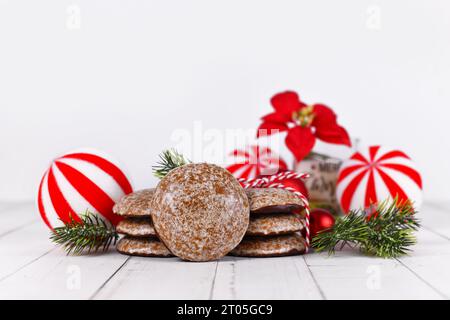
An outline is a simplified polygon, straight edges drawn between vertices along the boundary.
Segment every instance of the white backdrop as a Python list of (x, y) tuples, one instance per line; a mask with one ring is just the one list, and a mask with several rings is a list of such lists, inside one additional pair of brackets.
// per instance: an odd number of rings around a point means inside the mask
[(0, 199), (34, 199), (39, 180), (51, 159), (70, 149), (89, 146), (101, 149), (112, 154), (123, 162), (137, 188), (154, 184), (151, 168), (161, 150), (172, 145), (171, 136), (175, 129), (192, 129), (195, 121), (200, 121), (204, 129), (256, 128), (260, 117), (270, 111), (269, 99), (273, 94), (286, 89), (297, 90), (306, 102), (323, 102), (333, 107), (352, 136), (361, 138), (365, 144), (386, 144), (406, 150), (422, 168), (427, 199), (450, 200), (450, 124), (450, 2), (443, 0), (361, 0), (293, 1), (232, 0), (222, 1), (202, 0), (188, 1), (88, 0), (84, 1), (44, 0), (38, 1), (0, 0)]

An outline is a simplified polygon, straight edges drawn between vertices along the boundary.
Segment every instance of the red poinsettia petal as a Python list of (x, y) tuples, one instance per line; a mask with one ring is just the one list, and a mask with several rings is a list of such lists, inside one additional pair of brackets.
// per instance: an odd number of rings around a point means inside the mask
[(268, 122), (264, 122), (258, 127), (257, 138), (270, 135), (288, 130), (288, 126), (287, 125), (282, 123)]
[(349, 136), (346, 130), (342, 127), (336, 124), (335, 125), (316, 127), (315, 136), (319, 139), (328, 143), (346, 145), (351, 147), (351, 141)]
[(264, 122), (268, 122), (285, 123), (292, 121), (292, 117), (291, 116), (287, 116), (286, 114), (274, 112), (274, 113), (269, 114), (261, 118)]
[(313, 148), (315, 144), (315, 137), (310, 127), (305, 127), (297, 126), (291, 129), (290, 129), (286, 138), (285, 141), (288, 148), (294, 155), (297, 161), (300, 161), (306, 157), (310, 153)]
[(279, 93), (272, 97), (271, 103), (274, 108), (276, 112), (284, 115), (292, 119), (293, 112), (298, 111), (304, 104), (301, 102), (297, 93), (292, 91), (285, 91), (287, 92)]
[(337, 124), (337, 117), (333, 110), (325, 105), (321, 104), (317, 104), (313, 105), (315, 117), (312, 124), (316, 128), (315, 135), (316, 137), (326, 142), (336, 144), (341, 144), (351, 146), (350, 138), (346, 130), (342, 127)]
[(322, 104), (317, 104), (313, 105), (314, 110), (313, 111), (315, 116), (312, 125), (316, 127), (320, 127), (333, 126), (337, 124), (337, 117), (333, 110), (330, 108)]

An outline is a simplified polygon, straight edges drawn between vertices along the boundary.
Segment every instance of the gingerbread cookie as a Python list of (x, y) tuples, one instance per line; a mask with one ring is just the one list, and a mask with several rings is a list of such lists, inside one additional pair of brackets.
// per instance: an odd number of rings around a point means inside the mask
[(304, 207), (302, 200), (293, 193), (289, 191), (283, 189), (273, 188), (251, 188), (245, 190), (248, 197), (250, 205), (250, 209), (252, 213), (277, 213), (296, 212), (300, 212)]
[(290, 213), (279, 213), (274, 214), (262, 214), (252, 215), (250, 219), (249, 227), (247, 231), (246, 235), (251, 236), (270, 236), (287, 234), (296, 232), (302, 230), (303, 228), (302, 218), (299, 215)]
[(173, 256), (167, 248), (162, 242), (155, 238), (136, 238), (127, 236), (119, 240), (116, 247), (117, 251), (123, 254), (136, 256), (153, 257), (169, 257)]
[(304, 238), (298, 233), (293, 234), (269, 237), (246, 237), (235, 249), (231, 251), (230, 255), (245, 257), (275, 257), (295, 255), (303, 254), (306, 250), (306, 246)]
[(158, 235), (171, 252), (182, 259), (192, 261), (208, 261), (221, 258), (239, 244), (248, 228), (249, 218), (249, 203), (244, 190), (233, 176), (226, 170), (218, 166), (209, 164), (188, 164), (170, 171), (168, 175), (160, 181), (155, 193), (152, 214), (153, 222)]
[(128, 217), (118, 223), (115, 230), (119, 233), (136, 237), (156, 237), (156, 232), (150, 217)]
[(113, 210), (114, 213), (121, 216), (134, 217), (151, 216), (151, 208), (153, 196), (155, 192), (154, 188), (150, 189), (146, 189), (134, 192), (123, 197), (119, 202), (114, 205)]

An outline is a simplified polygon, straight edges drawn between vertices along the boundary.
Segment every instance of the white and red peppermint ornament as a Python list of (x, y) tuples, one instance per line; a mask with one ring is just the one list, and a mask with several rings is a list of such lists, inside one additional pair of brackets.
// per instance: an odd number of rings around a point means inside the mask
[(269, 147), (264, 147), (256, 145), (248, 147), (246, 150), (234, 150), (230, 155), (233, 159), (233, 164), (225, 168), (238, 179), (242, 178), (245, 179), (254, 179), (262, 176), (275, 174), (281, 171), (285, 171), (288, 168), (286, 163), (279, 155), (272, 151)]
[(132, 186), (123, 171), (113, 162), (109, 156), (97, 151), (91, 150), (86, 151), (82, 150), (68, 153), (54, 160), (42, 178), (39, 188), (37, 202), (39, 211), (44, 222), (52, 229), (70, 221), (71, 215), (76, 221), (80, 221), (80, 214), (89, 211), (100, 216), (115, 225), (122, 219), (118, 216), (113, 214), (112, 208), (117, 201), (125, 195), (132, 192)]
[(392, 149), (386, 149), (379, 146), (372, 146), (354, 154), (351, 158), (344, 162), (340, 170), (336, 190), (337, 198), (344, 213), (354, 210), (369, 208), (373, 205), (385, 200), (390, 201), (397, 199), (402, 202), (411, 201), (417, 209), (422, 204), (422, 180), (421, 176), (412, 160), (403, 151)]

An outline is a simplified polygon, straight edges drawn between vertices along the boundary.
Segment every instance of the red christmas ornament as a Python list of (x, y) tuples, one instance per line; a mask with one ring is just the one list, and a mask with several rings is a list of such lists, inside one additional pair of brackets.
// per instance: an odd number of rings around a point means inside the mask
[(318, 208), (316, 209), (311, 210), (310, 221), (310, 233), (312, 238), (316, 236), (318, 233), (322, 231), (333, 227), (335, 223), (335, 218), (328, 210)]
[(132, 187), (126, 175), (110, 156), (96, 150), (87, 149), (70, 152), (54, 160), (42, 178), (38, 193), (38, 208), (42, 218), (49, 228), (53, 229), (71, 221), (71, 217), (76, 221), (81, 221), (80, 215), (87, 210), (116, 225), (122, 218), (113, 214), (112, 209), (115, 203), (125, 195), (132, 192)]
[(343, 212), (346, 214), (350, 211), (366, 208), (376, 207), (377, 204), (386, 200), (392, 200), (396, 199), (401, 203), (409, 201), (418, 209), (422, 202), (422, 178), (413, 161), (403, 152), (397, 149), (393, 149), (376, 146), (372, 146), (367, 148), (363, 148), (343, 163), (339, 175), (336, 188), (336, 194)]

